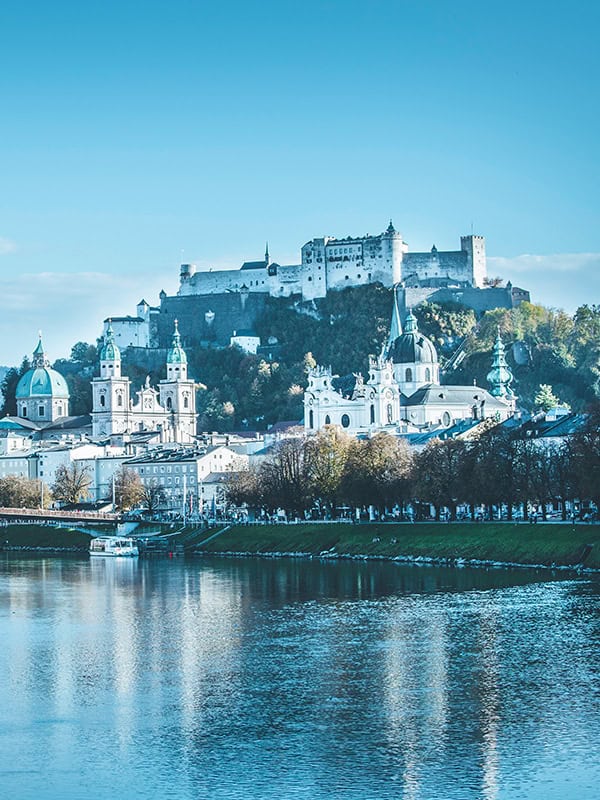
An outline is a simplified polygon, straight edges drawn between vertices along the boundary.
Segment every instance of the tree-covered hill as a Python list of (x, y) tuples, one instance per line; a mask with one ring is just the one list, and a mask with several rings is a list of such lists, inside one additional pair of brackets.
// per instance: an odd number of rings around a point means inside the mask
[[(272, 342), (271, 357), (247, 354), (237, 347), (222, 349), (188, 348), (189, 373), (199, 384), (197, 403), (202, 430), (263, 429), (280, 420), (301, 420), (303, 411), (302, 396), (308, 369), (316, 363), (330, 366), (338, 375), (367, 371), (369, 354), (378, 354), (388, 337), (392, 306), (392, 291), (377, 284), (331, 292), (327, 297), (304, 304), (281, 298), (269, 298), (255, 328), (263, 343)], [(557, 398), (579, 412), (600, 395), (600, 306), (583, 306), (573, 315), (524, 302), (518, 308), (490, 310), (477, 319), (474, 311), (457, 303), (423, 304), (415, 309), (421, 331), (435, 342), (440, 358), (444, 383), (477, 383), (484, 387), (491, 364), (491, 350), (499, 327), (507, 349), (508, 359), (515, 376), (515, 390), (522, 408), (532, 410), (541, 385), (550, 385)], [(97, 373), (97, 347), (79, 342), (73, 348), (70, 359), (58, 360), (54, 365), (66, 378), (72, 394), (71, 414), (82, 414), (91, 411), (90, 378)], [(132, 394), (149, 373), (153, 384), (165, 377), (165, 352), (130, 348), (123, 355), (123, 372), (133, 380)], [(25, 358), (20, 367), (9, 370), (0, 387), (4, 395), (3, 414), (15, 412), (14, 394), (18, 378), (30, 365)], [(452, 359), (459, 347), (461, 359)]]

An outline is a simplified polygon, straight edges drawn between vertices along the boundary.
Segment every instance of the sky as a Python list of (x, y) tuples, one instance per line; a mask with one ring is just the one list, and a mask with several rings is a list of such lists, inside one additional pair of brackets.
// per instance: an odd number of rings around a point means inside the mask
[(40, 328), (50, 358), (66, 356), (76, 341), (95, 341), (105, 317), (132, 314), (139, 299), (158, 305), (158, 291), (176, 294), (180, 262), (223, 268), (261, 257), (267, 240), (274, 261), (297, 264), (302, 244), (312, 238), (383, 232), (391, 217), (412, 250), (459, 248), (459, 235), (473, 232), (486, 236), (489, 272), (531, 290), (533, 300), (572, 311), (582, 303), (600, 302), (599, 101), (600, 58), (597, 43), (600, 9), (596, 2), (425, 0), (245, 0), (197, 1), (0, 0), (0, 364), (15, 364), (34, 349)]

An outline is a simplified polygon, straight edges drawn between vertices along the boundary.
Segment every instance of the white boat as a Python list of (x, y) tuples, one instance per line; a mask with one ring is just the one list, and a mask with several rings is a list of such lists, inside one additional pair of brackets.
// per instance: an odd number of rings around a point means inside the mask
[(107, 536), (105, 537), (98, 537), (91, 540), (90, 547), (90, 556), (115, 557), (136, 557), (140, 554), (137, 544), (134, 539), (114, 536)]

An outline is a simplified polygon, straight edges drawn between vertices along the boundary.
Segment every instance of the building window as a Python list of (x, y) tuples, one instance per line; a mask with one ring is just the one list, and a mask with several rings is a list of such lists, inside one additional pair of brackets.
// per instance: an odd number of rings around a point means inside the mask
[(100, 406), (104, 407), (105, 405), (105, 397), (104, 395), (100, 395), (100, 399), (99, 397), (100, 402)]
[(325, 425), (327, 425), (331, 424), (330, 416), (328, 415), (326, 415), (325, 420)]
[(348, 415), (347, 414), (343, 414), (341, 418), (341, 424), (343, 428), (348, 428), (350, 424), (350, 419)]
[(184, 409), (188, 409), (189, 405), (189, 399), (187, 395), (183, 397), (183, 405)]
[(446, 427), (450, 426), (451, 420), (451, 418), (449, 412), (445, 411), (443, 414), (442, 418), (442, 422), (445, 427)]
[(412, 370), (411, 368), (407, 368), (405, 372), (405, 380), (408, 382), (412, 382), (413, 378), (412, 374)]
[(387, 414), (387, 420), (388, 424), (391, 424), (393, 420), (393, 409), (391, 404), (387, 404), (386, 412)]
[(38, 413), (40, 417), (46, 416), (45, 415), (45, 407), (42, 405), (41, 404), (38, 408)]
[(171, 397), (167, 397), (166, 403), (166, 407), (168, 411), (171, 411), (172, 409), (172, 401)]
[(313, 429), (314, 425), (314, 414), (312, 408), (309, 413), (309, 428), (312, 429)]
[(375, 422), (375, 406), (371, 403), (370, 410), (370, 424), (374, 424)]
[(118, 393), (117, 398), (117, 405), (118, 407), (122, 407), (123, 401), (122, 395)]
[(429, 383), (430, 381), (431, 383), (431, 373), (430, 368), (427, 367), (425, 370), (425, 381)]

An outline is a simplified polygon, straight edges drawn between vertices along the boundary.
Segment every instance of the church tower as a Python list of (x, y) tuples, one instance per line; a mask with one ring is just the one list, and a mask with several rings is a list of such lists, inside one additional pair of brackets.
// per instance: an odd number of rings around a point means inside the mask
[(178, 323), (176, 319), (171, 347), (168, 352), (166, 366), (167, 378), (159, 383), (160, 403), (169, 416), (168, 428), (171, 432), (174, 441), (188, 443), (193, 442), (196, 432), (195, 385), (193, 380), (188, 379), (187, 368), (187, 356), (181, 344), (181, 338), (178, 328)]
[(109, 436), (116, 433), (123, 433), (128, 430), (130, 405), (130, 379), (121, 376), (121, 353), (115, 342), (112, 326), (109, 320), (104, 343), (100, 352), (100, 377), (93, 378), (92, 385), (92, 432), (94, 437)]
[(397, 384), (394, 379), (393, 364), (391, 360), (386, 360), (382, 353), (378, 358), (370, 357), (369, 362), (369, 379), (367, 383), (366, 401), (368, 406), (368, 425), (379, 427), (398, 424), (400, 417), (400, 394)]

